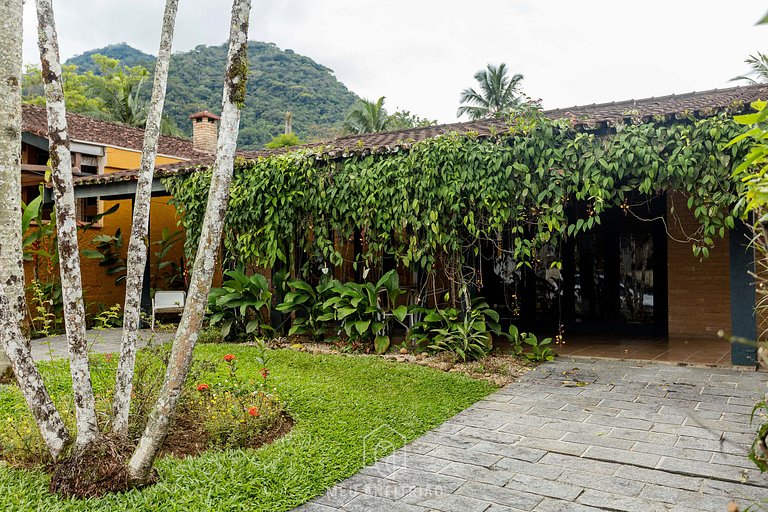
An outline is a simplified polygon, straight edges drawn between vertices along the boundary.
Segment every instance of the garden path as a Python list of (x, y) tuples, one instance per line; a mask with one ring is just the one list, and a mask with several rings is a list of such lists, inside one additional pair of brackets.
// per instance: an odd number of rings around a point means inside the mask
[[(119, 354), (122, 334), (122, 328), (100, 330), (96, 329), (86, 331), (86, 338), (88, 342), (90, 352), (99, 353), (112, 353)], [(50, 337), (31, 340), (33, 360), (38, 361), (47, 360), (51, 358), (67, 358), (68, 354), (66, 335), (59, 335)], [(146, 346), (151, 339), (155, 343), (172, 341), (174, 333), (157, 331), (153, 333), (150, 329), (141, 329), (139, 333), (138, 343), (140, 347)]]
[(538, 367), (523, 378), (470, 407), (434, 430), (329, 490), (326, 494), (297, 509), (304, 512), (369, 511), (405, 512), (600, 511), (724, 511), (732, 499), (744, 510), (750, 501), (768, 498), (767, 480), (746, 457), (753, 435), (749, 420), (753, 404), (765, 395), (766, 374), (734, 369), (690, 367), (640, 362), (559, 359)]

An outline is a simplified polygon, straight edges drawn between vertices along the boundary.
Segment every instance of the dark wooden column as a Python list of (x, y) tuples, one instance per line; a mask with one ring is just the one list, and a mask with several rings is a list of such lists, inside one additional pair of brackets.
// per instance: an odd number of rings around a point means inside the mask
[(730, 282), (730, 300), (732, 331), (732, 336), (746, 340), (743, 342), (736, 342), (732, 344), (732, 365), (756, 365), (756, 350), (755, 341), (757, 337), (757, 332), (755, 310), (756, 299), (754, 283), (754, 278), (749, 274), (755, 270), (754, 249), (748, 245), (751, 235), (749, 227), (741, 221), (736, 221), (736, 227), (729, 232)]

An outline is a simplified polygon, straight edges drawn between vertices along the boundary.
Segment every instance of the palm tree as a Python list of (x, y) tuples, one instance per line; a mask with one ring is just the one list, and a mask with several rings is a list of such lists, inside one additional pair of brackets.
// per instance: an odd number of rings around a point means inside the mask
[(385, 98), (383, 95), (375, 103), (365, 99), (358, 100), (346, 117), (343, 126), (343, 131), (348, 134), (359, 134), (379, 132), (384, 131), (388, 128), (389, 120), (389, 116), (383, 106)]
[(731, 80), (745, 80), (752, 84), (763, 84), (768, 82), (768, 55), (758, 52), (757, 55), (749, 55), (745, 61), (751, 68), (747, 74), (737, 77)]
[(525, 103), (522, 92), (519, 87), (524, 75), (516, 74), (509, 78), (506, 63), (502, 63), (497, 67), (488, 63), (487, 69), (478, 71), (474, 76), (480, 87), (480, 93), (472, 88), (464, 89), (461, 93), (460, 101), (463, 105), (458, 108), (457, 116), (460, 117), (466, 113), (471, 120), (494, 117), (510, 113)]

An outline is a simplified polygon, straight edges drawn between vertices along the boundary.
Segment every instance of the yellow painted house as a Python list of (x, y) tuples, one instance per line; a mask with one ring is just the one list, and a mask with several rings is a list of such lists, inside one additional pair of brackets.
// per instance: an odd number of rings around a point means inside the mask
[[(70, 113), (67, 117), (74, 174), (76, 178), (115, 174), (137, 169), (140, 165), (144, 133), (141, 129)], [(22, 200), (27, 204), (39, 194), (39, 185), (43, 183), (49, 157), (46, 113), (44, 108), (24, 104), (22, 119)], [(125, 198), (117, 197), (113, 200), (103, 200), (94, 197), (76, 198), (78, 222), (85, 223), (93, 220), (93, 216), (119, 204), (118, 211), (104, 217), (86, 232), (80, 234), (81, 249), (92, 247), (93, 237), (102, 234), (114, 235), (119, 228), (123, 236), (122, 257), (125, 258), (132, 221), (132, 194), (126, 194)], [(156, 162), (157, 166), (204, 158), (215, 150), (215, 136), (218, 117), (208, 111), (191, 116), (195, 130), (195, 141), (161, 135)], [(107, 307), (124, 302), (125, 284), (115, 284), (115, 276), (109, 276), (96, 259), (81, 258), (84, 294), (86, 303), (98, 303)], [(176, 209), (168, 203), (169, 197), (153, 197), (151, 206), (150, 243), (160, 239), (164, 228), (174, 231), (178, 230)], [(27, 261), (25, 265), (26, 283), (32, 283), (35, 263)], [(178, 243), (167, 257), (179, 260), (183, 254), (182, 243)], [(155, 263), (150, 249), (150, 268)]]

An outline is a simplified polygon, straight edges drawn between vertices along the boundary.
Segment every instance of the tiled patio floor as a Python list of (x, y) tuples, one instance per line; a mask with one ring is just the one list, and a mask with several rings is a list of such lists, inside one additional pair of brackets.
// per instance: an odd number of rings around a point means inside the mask
[(636, 338), (616, 336), (592, 336), (571, 336), (566, 338), (566, 342), (558, 348), (558, 354), (565, 356), (592, 357), (633, 360), (642, 360), (662, 362), (683, 362), (691, 364), (726, 366), (731, 365), (731, 346), (729, 340), (715, 337), (709, 338), (664, 338), (660, 337), (652, 338)]

